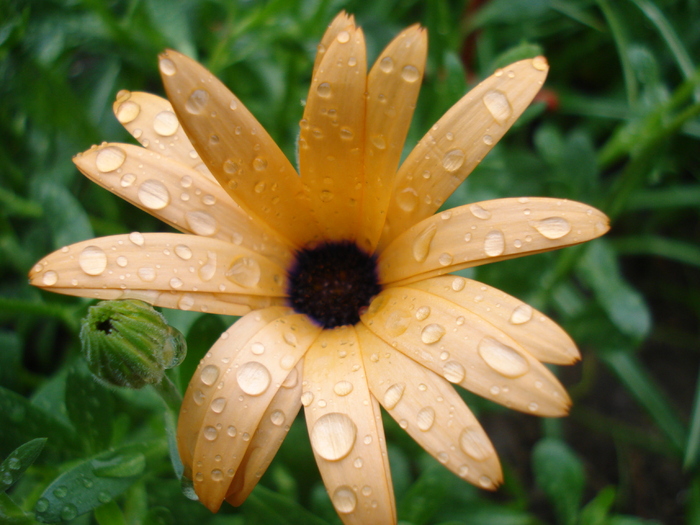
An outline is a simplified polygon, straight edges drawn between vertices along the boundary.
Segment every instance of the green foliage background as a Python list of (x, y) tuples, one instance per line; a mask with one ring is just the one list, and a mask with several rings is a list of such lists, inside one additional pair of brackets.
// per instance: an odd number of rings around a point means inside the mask
[[(479, 80), (510, 61), (544, 53), (552, 66), (543, 94), (452, 197), (449, 206), (498, 197), (535, 195), (564, 197), (594, 204), (612, 217), (611, 234), (586, 245), (474, 269), (468, 273), (527, 301), (555, 317), (582, 347), (583, 363), (557, 371), (571, 391), (575, 406), (567, 420), (543, 420), (515, 413), (465, 394), (491, 436), (503, 460), (506, 482), (497, 494), (485, 493), (460, 481), (420, 450), (392, 421), (385, 421), (401, 523), (640, 525), (644, 523), (700, 524), (700, 385), (698, 381), (700, 298), (700, 5), (693, 0), (269, 0), (3, 0), (0, 7), (0, 462), (0, 523), (33, 523), (37, 500), (50, 499), (52, 519), (81, 524), (338, 524), (313, 461), (302, 417), (298, 420), (260, 486), (240, 509), (225, 506), (217, 516), (184, 497), (170, 462), (163, 405), (152, 390), (108, 389), (90, 379), (79, 354), (78, 329), (89, 302), (42, 292), (27, 285), (27, 271), (45, 254), (75, 241), (116, 233), (163, 230), (165, 226), (88, 181), (72, 166), (71, 156), (100, 141), (131, 141), (111, 113), (111, 103), (120, 88), (164, 94), (157, 74), (156, 53), (170, 46), (202, 61), (244, 101), (291, 158), (316, 46), (326, 25), (341, 8), (355, 14), (366, 33), (371, 61), (398, 30), (417, 21), (429, 29), (429, 64), (408, 144), (412, 146), (437, 118)], [(171, 378), (184, 386), (200, 356), (233, 319), (165, 311), (167, 318), (188, 337), (189, 357)]]

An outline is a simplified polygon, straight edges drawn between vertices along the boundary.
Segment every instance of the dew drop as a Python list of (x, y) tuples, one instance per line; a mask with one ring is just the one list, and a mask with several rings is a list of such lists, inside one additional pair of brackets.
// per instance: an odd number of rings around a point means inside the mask
[(176, 255), (180, 258), (184, 260), (188, 260), (191, 259), (192, 255), (192, 251), (188, 246), (181, 244), (180, 244), (176, 246), (174, 250)]
[(385, 73), (389, 73), (393, 70), (394, 66), (394, 62), (392, 58), (388, 56), (387, 56), (383, 58), (382, 58), (379, 64), (380, 69)]
[(213, 481), (218, 481), (216, 482), (223, 480), (224, 475), (222, 470), (218, 469), (213, 469), (211, 472), (211, 477)]
[(385, 137), (381, 134), (377, 134), (370, 137), (370, 140), (374, 147), (375, 147), (380, 150), (384, 150), (387, 146)]
[(548, 64), (546, 59), (542, 56), (539, 56), (532, 59), (532, 66), (537, 70), (542, 71), (546, 71), (548, 68)]
[(200, 375), (200, 379), (203, 384), (210, 386), (216, 381), (219, 375), (219, 368), (215, 365), (206, 365), (202, 370)]
[(256, 157), (253, 161), (253, 166), (256, 171), (264, 171), (267, 167), (268, 165), (267, 160), (262, 157)]
[(191, 231), (197, 235), (206, 236), (210, 236), (214, 234), (218, 231), (218, 224), (215, 218), (209, 213), (202, 211), (188, 211), (185, 215), (185, 219)]
[(107, 264), (107, 255), (102, 249), (96, 246), (87, 246), (81, 253), (78, 260), (80, 268), (87, 274), (93, 276), (101, 275), (105, 271)]
[(235, 111), (238, 107), (238, 101), (234, 98), (230, 101), (229, 108), (233, 111)]
[(71, 504), (67, 504), (62, 507), (60, 514), (60, 518), (64, 521), (70, 521), (77, 517), (78, 511), (75, 505)]
[(231, 425), (227, 427), (227, 435), (230, 437), (235, 437), (237, 434), (237, 430), (235, 426)]
[(128, 261), (126, 257), (122, 256), (118, 256), (116, 260), (117, 265), (123, 268), (127, 266), (128, 265)]
[(465, 454), (478, 461), (482, 461), (493, 455), (494, 451), (490, 442), (481, 429), (471, 427), (467, 427), (460, 433), (459, 441), (460, 447)]
[(534, 402), (532, 402), (528, 404), (528, 409), (532, 412), (536, 412), (539, 408), (538, 404)]
[(351, 487), (347, 486), (341, 486), (336, 488), (331, 498), (333, 504), (336, 511), (340, 514), (347, 514), (351, 513), (355, 510), (357, 503), (357, 498)]
[(339, 396), (345, 396), (351, 393), (353, 389), (352, 383), (345, 381), (338, 381), (334, 386), (334, 392)]
[(178, 309), (182, 310), (187, 311), (191, 310), (195, 303), (194, 297), (188, 294), (184, 294), (178, 301), (177, 305)]
[(317, 92), (320, 97), (325, 98), (329, 98), (331, 95), (331, 87), (329, 83), (327, 82), (321, 82), (317, 87)]
[(178, 289), (182, 287), (183, 285), (183, 281), (176, 277), (172, 277), (169, 282), (170, 286), (174, 289)]
[(404, 393), (405, 389), (405, 383), (397, 383), (390, 386), (386, 391), (384, 395), (383, 402), (384, 407), (388, 410), (393, 409), (398, 403), (401, 399)]
[(236, 173), (240, 171), (240, 169), (239, 165), (230, 159), (227, 159), (223, 164), (223, 168), (224, 172), (230, 175), (236, 174)]
[(304, 406), (308, 406), (312, 403), (314, 398), (314, 394), (309, 391), (307, 391), (301, 394), (301, 401)]
[(446, 464), (449, 460), (449, 456), (445, 451), (438, 453), (437, 458), (442, 464)]
[(443, 368), (443, 374), (445, 378), (449, 381), (453, 383), (460, 383), (465, 379), (466, 373), (464, 366), (455, 360), (446, 362)]
[(433, 426), (435, 418), (435, 410), (431, 407), (423, 407), (418, 413), (416, 419), (418, 428), (422, 431), (428, 431)]
[(285, 414), (280, 410), (275, 410), (271, 413), (270, 418), (270, 420), (273, 425), (278, 426), (282, 426), (284, 423), (286, 419)]
[(172, 111), (167, 110), (159, 113), (155, 116), (153, 123), (153, 127), (156, 132), (157, 133), (162, 136), (172, 136), (177, 132), (179, 125), (178, 119)]
[(453, 263), (453, 256), (447, 252), (443, 253), (439, 256), (438, 261), (442, 266), (447, 266)]
[(503, 233), (499, 230), (491, 230), (486, 236), (484, 242), (484, 249), (485, 253), (489, 256), (494, 257), (502, 255), (505, 249), (505, 241)]
[(172, 60), (165, 58), (161, 58), (159, 61), (159, 68), (162, 73), (167, 76), (172, 76), (177, 72), (177, 68)]
[(502, 124), (512, 116), (512, 108), (506, 96), (503, 92), (496, 90), (492, 90), (484, 94), (483, 101), (488, 110), (496, 121), (500, 124)]
[(423, 328), (421, 332), (421, 339), (423, 343), (428, 344), (433, 344), (439, 341), (445, 335), (446, 331), (445, 327), (439, 324), (435, 323), (431, 323)]
[(356, 468), (362, 468), (363, 464), (363, 462), (362, 458), (359, 457), (354, 460), (353, 465)]
[(263, 354), (265, 350), (265, 346), (261, 343), (260, 342), (256, 342), (251, 345), (251, 352), (256, 355), (261, 355)]
[(222, 397), (220, 397), (213, 400), (210, 406), (211, 410), (217, 414), (221, 413), (224, 409), (226, 405), (226, 398)]
[(418, 195), (415, 189), (410, 187), (404, 189), (397, 194), (396, 198), (399, 208), (406, 212), (410, 212), (414, 210), (418, 203)]
[(215, 427), (211, 426), (206, 426), (203, 430), (203, 436), (209, 441), (215, 441), (218, 436), (218, 431)]
[(161, 181), (150, 179), (140, 185), (137, 195), (141, 203), (146, 207), (153, 210), (159, 210), (165, 208), (170, 202), (171, 198), (166, 186)]
[(451, 286), (454, 291), (458, 292), (464, 289), (466, 285), (466, 279), (463, 278), (458, 276), (453, 279)]
[(505, 377), (516, 378), (521, 376), (528, 372), (529, 368), (529, 363), (518, 351), (490, 337), (485, 337), (478, 343), (478, 350), (481, 357), (491, 368)]
[(518, 325), (523, 324), (531, 320), (533, 312), (532, 307), (526, 304), (521, 304), (513, 310), (509, 320), (510, 323)]
[(460, 168), (463, 164), (465, 159), (465, 155), (463, 151), (459, 149), (453, 149), (445, 154), (442, 160), (442, 164), (446, 171), (450, 172), (454, 172)]
[(483, 139), (482, 139), (484, 144), (488, 146), (490, 146), (494, 144), (494, 141), (492, 136), (490, 135), (484, 135)]
[(143, 235), (139, 232), (131, 232), (129, 235), (129, 240), (134, 244), (138, 246), (143, 246), (145, 241), (145, 239)]
[(209, 99), (209, 93), (205, 90), (201, 89), (197, 89), (191, 93), (186, 102), (185, 107), (188, 112), (192, 114), (199, 114), (203, 112), (208, 103)]
[(420, 73), (416, 67), (412, 65), (407, 65), (402, 68), (401, 77), (407, 82), (412, 83), (417, 81), (420, 77)]
[(241, 390), (247, 394), (253, 396), (258, 396), (265, 392), (269, 387), (271, 380), (270, 374), (267, 368), (262, 364), (255, 361), (251, 361), (241, 366), (237, 372), (237, 380)]
[(563, 237), (571, 232), (571, 225), (566, 219), (558, 217), (552, 217), (543, 220), (532, 223), (532, 224), (538, 232), (548, 239), (555, 240)]
[(155, 280), (157, 275), (154, 268), (145, 266), (138, 269), (137, 273), (140, 279), (145, 282), (151, 282)]
[(255, 287), (260, 281), (262, 273), (261, 267), (257, 261), (251, 257), (241, 257), (232, 263), (231, 267), (229, 269), (225, 274), (227, 279), (243, 287)]
[(50, 504), (49, 500), (46, 498), (40, 498), (37, 502), (35, 506), (35, 511), (39, 513), (42, 513), (49, 509)]
[(105, 173), (114, 171), (121, 167), (126, 159), (126, 153), (121, 148), (114, 146), (109, 146), (101, 149), (97, 154), (95, 160), (96, 166), (99, 171)]
[(125, 174), (121, 177), (120, 182), (121, 187), (125, 188), (129, 187), (136, 181), (136, 177), (135, 175), (131, 173), (126, 173), (128, 174)]
[(132, 101), (127, 101), (121, 104), (120, 104), (116, 112), (116, 116), (118, 120), (121, 124), (126, 124), (133, 121), (137, 118), (139, 114), (141, 109), (139, 105)]
[(493, 482), (488, 476), (484, 475), (482, 475), (479, 479), (479, 483), (482, 487), (486, 488), (490, 488), (494, 487), (494, 483)]
[(423, 306), (419, 308), (418, 308), (416, 312), (415, 316), (418, 321), (422, 321), (426, 319), (430, 316), (431, 310), (429, 306)]
[(354, 423), (347, 415), (337, 412), (333, 412), (321, 416), (314, 424), (310, 434), (310, 438), (313, 449), (318, 455), (327, 460), (332, 461), (337, 461), (347, 456), (353, 447), (356, 440), (357, 429)]
[(424, 262), (427, 258), (432, 240), (436, 233), (438, 227), (434, 224), (431, 224), (417, 236), (413, 243), (412, 252), (414, 259), (418, 262)]
[(58, 280), (58, 273), (52, 270), (49, 270), (44, 273), (42, 277), (42, 281), (43, 285), (48, 286), (52, 286), (56, 284)]
[(345, 140), (351, 140), (354, 136), (354, 135), (351, 129), (346, 127), (344, 127), (340, 129), (340, 137)]
[(469, 208), (472, 214), (477, 218), (484, 220), (491, 218), (492, 214), (479, 205), (477, 204), (472, 204)]

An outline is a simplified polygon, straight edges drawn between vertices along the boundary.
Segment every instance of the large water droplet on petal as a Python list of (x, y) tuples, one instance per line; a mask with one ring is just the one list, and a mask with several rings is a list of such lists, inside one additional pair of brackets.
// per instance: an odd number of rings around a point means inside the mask
[(253, 396), (258, 396), (265, 392), (269, 386), (271, 381), (271, 377), (267, 368), (263, 365), (255, 361), (251, 361), (241, 366), (237, 372), (237, 380), (240, 387), (246, 394)]
[(165, 58), (161, 58), (159, 61), (159, 68), (162, 73), (167, 76), (172, 76), (177, 72), (177, 68), (172, 60)]
[(456, 361), (447, 361), (443, 367), (443, 374), (445, 378), (449, 381), (453, 383), (460, 383), (465, 379), (466, 373), (464, 366), (460, 363)]
[(532, 224), (538, 232), (547, 238), (553, 240), (561, 238), (571, 232), (571, 225), (566, 219), (558, 217), (552, 217), (540, 221), (534, 222)]
[(417, 424), (418, 428), (422, 431), (428, 431), (433, 426), (435, 418), (435, 410), (431, 407), (424, 407), (418, 412), (417, 417)]
[(477, 218), (485, 220), (491, 218), (491, 212), (486, 210), (478, 204), (472, 204), (469, 208), (472, 214)]
[(347, 514), (352, 512), (355, 510), (357, 503), (357, 498), (351, 487), (347, 486), (341, 486), (336, 488), (331, 498), (334, 507), (339, 514)]
[(105, 173), (117, 170), (124, 162), (126, 158), (126, 153), (121, 148), (114, 146), (110, 146), (101, 149), (97, 154), (95, 160), (96, 166), (98, 170)]
[(150, 209), (157, 210), (165, 208), (170, 202), (171, 197), (166, 186), (161, 181), (150, 179), (140, 185), (137, 195), (140, 201), (144, 206)]
[(327, 460), (332, 461), (337, 461), (347, 456), (352, 449), (356, 440), (357, 430), (356, 426), (352, 420), (346, 415), (341, 413), (333, 412), (321, 416), (314, 424), (310, 434), (310, 438), (313, 449), (318, 455)]
[(388, 56), (386, 56), (380, 60), (379, 65), (380, 69), (385, 73), (389, 73), (393, 70), (394, 66), (394, 62), (392, 58)]
[(218, 224), (215, 218), (209, 213), (202, 211), (188, 211), (185, 215), (185, 219), (192, 232), (198, 235), (205, 236), (210, 236), (214, 234), (218, 231)]
[(121, 104), (120, 104), (116, 112), (116, 116), (118, 120), (121, 124), (126, 124), (133, 121), (137, 118), (139, 114), (141, 109), (139, 105), (132, 101), (127, 101)]
[(398, 403), (401, 399), (404, 393), (405, 389), (405, 383), (396, 383), (389, 387), (384, 394), (383, 403), (386, 409), (389, 410), (393, 409)]
[(490, 337), (485, 337), (478, 343), (478, 351), (483, 360), (494, 370), (505, 377), (516, 378), (521, 376), (528, 372), (529, 368), (529, 363), (518, 351)]
[(153, 127), (156, 132), (157, 133), (162, 136), (172, 136), (177, 132), (179, 125), (178, 119), (172, 111), (167, 110), (159, 113), (154, 117)]
[(412, 251), (414, 258), (417, 262), (424, 262), (429, 254), (431, 242), (437, 231), (437, 227), (435, 224), (431, 224), (416, 237), (413, 244)]
[(478, 461), (482, 461), (491, 456), (494, 452), (491, 444), (481, 429), (467, 427), (461, 432), (459, 440), (460, 442), (460, 447), (463, 451), (466, 454)]
[(339, 396), (345, 396), (351, 393), (353, 389), (352, 383), (345, 381), (338, 381), (334, 386), (334, 392)]
[(44, 273), (42, 277), (42, 283), (46, 286), (52, 286), (56, 284), (58, 280), (58, 273), (52, 270), (49, 270)]
[(401, 76), (404, 80), (410, 83), (416, 82), (420, 77), (420, 73), (416, 67), (412, 65), (407, 65), (402, 68)]
[(317, 87), (317, 92), (320, 97), (325, 98), (329, 98), (331, 95), (331, 87), (329, 83), (327, 82), (322, 82), (324, 83), (320, 83)]
[(202, 370), (200, 375), (200, 379), (205, 385), (210, 386), (215, 382), (219, 375), (219, 368), (215, 365), (206, 365)]
[(396, 201), (400, 209), (406, 212), (410, 212), (415, 209), (418, 203), (418, 195), (415, 189), (410, 187), (402, 190), (396, 195)]
[(465, 159), (465, 155), (463, 151), (459, 149), (455, 149), (446, 153), (443, 158), (442, 164), (446, 171), (453, 172), (460, 168), (463, 164)]
[(423, 328), (421, 335), (421, 340), (426, 344), (433, 344), (437, 342), (445, 335), (446, 331), (445, 327), (439, 324), (435, 323), (431, 323)]
[(499, 230), (493, 230), (487, 234), (484, 241), (484, 249), (485, 253), (489, 256), (494, 257), (502, 255), (505, 249), (505, 239), (503, 233)]
[(209, 99), (209, 94), (206, 90), (198, 89), (193, 91), (185, 104), (185, 107), (187, 111), (193, 114), (200, 114), (205, 108), (208, 103)]
[(86, 274), (94, 276), (102, 274), (106, 268), (107, 264), (107, 255), (102, 249), (96, 246), (87, 246), (81, 253), (78, 260), (80, 267)]
[(532, 307), (526, 304), (521, 304), (513, 310), (510, 319), (509, 318), (510, 323), (518, 325), (523, 324), (531, 320), (533, 313)]
[(492, 90), (484, 94), (483, 101), (488, 110), (496, 121), (500, 124), (502, 124), (509, 119), (512, 114), (512, 108), (507, 97), (503, 92), (496, 90)]
[(225, 275), (227, 279), (243, 287), (253, 287), (257, 285), (261, 279), (262, 271), (258, 262), (251, 257), (241, 257), (233, 262), (231, 266)]

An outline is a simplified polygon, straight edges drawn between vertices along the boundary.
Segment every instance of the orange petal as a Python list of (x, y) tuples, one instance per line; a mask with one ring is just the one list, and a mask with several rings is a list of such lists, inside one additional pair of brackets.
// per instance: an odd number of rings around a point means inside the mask
[(265, 130), (235, 96), (217, 79), (201, 65), (179, 53), (170, 50), (160, 56), (160, 67), (165, 88), (181, 124), (204, 162), (222, 186), (250, 215), (263, 221), (295, 245), (302, 246), (318, 236), (318, 229), (314, 221), (300, 178), (283, 153)]
[(370, 71), (368, 78), (367, 116), (365, 146), (366, 184), (358, 243), (369, 253), (373, 252), (382, 232), (396, 172), (413, 114), (424, 71), (427, 51), (427, 32), (417, 24), (401, 32), (384, 50)]
[(366, 55), (364, 37), (361, 30), (351, 27), (338, 33), (328, 47), (313, 77), (302, 121), (299, 142), (299, 163), (302, 180), (308, 187), (311, 205), (326, 240), (354, 240), (358, 229), (364, 178), (364, 144), (366, 73)]
[(458, 207), (428, 218), (415, 225), (394, 240), (381, 255), (378, 262), (381, 281), (385, 283), (401, 283), (419, 280), (469, 267), (556, 249), (581, 243), (603, 235), (609, 228), (608, 219), (603, 213), (588, 205), (563, 199), (541, 198), (508, 198), (487, 201)]
[(413, 283), (407, 286), (444, 298), (465, 308), (502, 331), (525, 348), (527, 352), (539, 361), (556, 364), (569, 365), (581, 358), (575, 344), (564, 330), (552, 320), (527, 304), (501, 291), (476, 281), (456, 276), (442, 276)]
[(483, 488), (493, 489), (502, 482), (500, 463), (490, 440), (477, 420), (451, 384), (390, 346), (360, 324), (357, 329), (371, 393), (410, 436), (449, 470), (470, 482)]
[(106, 189), (177, 229), (184, 232), (218, 239), (240, 245), (264, 255), (286, 267), (292, 256), (291, 246), (274, 231), (252, 220), (214, 180), (176, 160), (171, 160), (156, 152), (132, 145), (108, 143), (95, 147), (74, 157), (73, 161), (83, 174)]
[(567, 413), (570, 401), (566, 391), (550, 371), (505, 333), (465, 308), (432, 294), (408, 287), (395, 287), (384, 290), (371, 304), (362, 321), (370, 330), (386, 342), (425, 367), (453, 382), (481, 396), (511, 408), (541, 416), (561, 416)]
[(355, 23), (354, 16), (348, 14), (344, 11), (341, 11), (328, 26), (321, 41), (318, 45), (313, 70), (312, 79), (315, 75), (316, 71), (331, 43), (336, 39), (338, 34), (342, 31), (351, 30), (355, 30)]
[(385, 438), (378, 404), (369, 391), (355, 328), (347, 326), (323, 331), (304, 358), (304, 382), (302, 398), (313, 451), (327, 490), (334, 506), (344, 524), (391, 524), (396, 522), (392, 483), (387, 458)]
[(227, 493), (236, 472), (240, 466), (263, 417), (283, 383), (322, 329), (311, 324), (304, 315), (295, 314), (276, 319), (257, 332), (228, 362), (222, 363), (216, 378), (216, 394), (204, 415), (193, 455), (193, 474), (194, 488), (201, 502), (214, 512), (218, 510)]
[(380, 249), (410, 226), (431, 215), (438, 209), (511, 126), (528, 106), (544, 82), (549, 67), (542, 56), (513, 63), (483, 81), (460, 100), (439, 120), (423, 138), (400, 167), (389, 208), (385, 230), (379, 245)]

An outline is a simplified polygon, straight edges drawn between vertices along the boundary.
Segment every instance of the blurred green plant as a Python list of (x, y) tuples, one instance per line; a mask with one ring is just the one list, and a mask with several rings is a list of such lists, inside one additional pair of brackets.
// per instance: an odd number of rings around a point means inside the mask
[[(482, 77), (512, 60), (544, 52), (552, 68), (541, 96), (453, 196), (447, 206), (506, 196), (551, 195), (589, 202), (613, 218), (613, 231), (603, 241), (467, 271), (470, 275), (518, 296), (554, 316), (580, 344), (584, 358), (577, 371), (560, 370), (576, 404), (569, 419), (540, 422), (465, 394), (503, 457), (506, 485), (494, 496), (458, 481), (418, 449), (391, 420), (385, 421), (401, 523), (639, 525), (647, 522), (696, 524), (700, 519), (700, 387), (698, 350), (700, 318), (700, 161), (700, 70), (697, 63), (699, 5), (691, 0), (376, 0), (372, 2), (329, 0), (83, 0), (7, 0), (0, 4), (0, 339), (0, 463), (0, 523), (70, 522), (81, 524), (177, 524), (338, 523), (315, 467), (302, 420), (297, 421), (261, 484), (239, 510), (227, 506), (216, 516), (184, 497), (171, 456), (174, 421), (152, 390), (109, 389), (91, 379), (80, 356), (78, 335), (89, 301), (39, 292), (26, 284), (30, 266), (51, 250), (98, 235), (156, 230), (163, 225), (81, 177), (70, 161), (72, 155), (104, 140), (129, 140), (111, 113), (111, 103), (120, 88), (162, 93), (155, 55), (170, 46), (202, 61), (241, 98), (291, 158), (317, 43), (325, 26), (342, 7), (355, 14), (367, 35), (370, 60), (403, 27), (418, 22), (428, 27), (430, 42), (428, 70), (407, 144), (410, 148), (437, 118)], [(175, 385), (185, 385), (197, 363), (230, 320), (188, 312), (165, 311), (166, 319), (186, 336), (189, 352), (182, 366), (168, 373)]]

